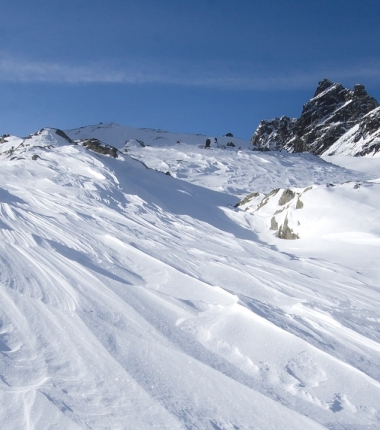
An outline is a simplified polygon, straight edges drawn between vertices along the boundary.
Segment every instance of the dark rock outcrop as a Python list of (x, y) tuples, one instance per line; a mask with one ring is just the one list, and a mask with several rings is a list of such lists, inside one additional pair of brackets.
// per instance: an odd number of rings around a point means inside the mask
[(340, 138), (335, 144), (326, 151), (326, 155), (338, 155), (342, 154), (347, 155), (361, 156), (368, 155), (373, 155), (380, 152), (380, 107), (373, 110), (363, 117), (361, 121)]
[[(358, 84), (351, 90), (345, 88), (340, 84), (324, 79), (319, 84), (312, 99), (304, 105), (300, 118), (292, 119), (284, 116), (270, 121), (265, 120), (260, 123), (251, 140), (254, 149), (261, 150), (278, 150), (285, 149), (289, 152), (308, 152), (318, 155), (323, 154), (343, 136), (358, 124), (362, 133), (355, 136), (357, 142), (363, 134), (371, 133), (379, 128), (380, 112), (376, 109), (379, 105), (377, 101), (367, 93), (363, 85)], [(369, 113), (373, 113), (372, 118), (367, 117)]]
[(251, 139), (251, 143), (255, 149), (262, 150), (280, 150), (284, 148), (287, 142), (293, 135), (297, 120), (283, 115), (281, 118), (276, 118), (272, 120), (265, 120), (261, 121), (257, 129)]
[(5, 134), (1, 136), (0, 137), (0, 143), (6, 143), (7, 141), (7, 139), (6, 138), (11, 136), (9, 134)]
[(112, 156), (113, 158), (117, 158), (117, 150), (115, 147), (108, 145), (104, 144), (97, 139), (93, 138), (91, 139), (87, 139), (81, 142), (82, 146), (86, 147), (86, 148), (98, 153)]
[(55, 131), (57, 135), (63, 138), (69, 142), (69, 143), (73, 143), (72, 139), (64, 132), (62, 130), (58, 129), (55, 130)]

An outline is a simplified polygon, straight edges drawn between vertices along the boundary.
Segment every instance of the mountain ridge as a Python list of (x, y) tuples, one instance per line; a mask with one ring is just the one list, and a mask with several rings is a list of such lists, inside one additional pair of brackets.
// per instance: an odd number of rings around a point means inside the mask
[(249, 142), (255, 150), (285, 150), (289, 152), (309, 152), (316, 155), (376, 155), (380, 150), (380, 118), (379, 103), (366, 92), (364, 85), (358, 83), (351, 91), (338, 83), (334, 83), (327, 79), (323, 79), (319, 83), (314, 95), (303, 107), (302, 112), (299, 118), (290, 118), (285, 116), (271, 120), (262, 120)]

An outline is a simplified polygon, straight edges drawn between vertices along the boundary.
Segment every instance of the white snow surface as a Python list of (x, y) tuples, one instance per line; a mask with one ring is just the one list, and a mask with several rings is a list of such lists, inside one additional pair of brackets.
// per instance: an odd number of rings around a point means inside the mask
[[(0, 424), (3, 429), (195, 429), (226, 430), (259, 429), (380, 429), (380, 423), (380, 184), (380, 158), (333, 157), (250, 151), (248, 143), (234, 137), (211, 137), (211, 148), (203, 147), (208, 136), (179, 134), (107, 124), (64, 131), (79, 144), (72, 144), (48, 128), (27, 139), (8, 137), (0, 148)], [(258, 211), (233, 206), (251, 192), (269, 193), (273, 188), (290, 189), (302, 193), (303, 209), (287, 207), (288, 215), (298, 217), (300, 240), (280, 240), (267, 226), (278, 202), (272, 200)], [(92, 152), (80, 145), (79, 139), (96, 138), (121, 150), (117, 159)]]

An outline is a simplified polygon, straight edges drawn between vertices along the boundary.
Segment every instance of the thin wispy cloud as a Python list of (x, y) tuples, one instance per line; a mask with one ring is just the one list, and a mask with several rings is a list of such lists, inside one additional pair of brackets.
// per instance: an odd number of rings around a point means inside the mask
[(100, 82), (109, 83), (136, 82), (138, 78), (138, 73), (134, 73), (129, 76), (123, 71), (113, 70), (109, 70), (95, 66), (79, 66), (63, 64), (52, 62), (41, 62), (25, 61), (16, 59), (0, 57), (0, 81), (29, 83), (34, 82), (59, 83), (93, 83)]
[(144, 60), (132, 62), (126, 66), (114, 68), (106, 64), (69, 65), (55, 62), (29, 61), (4, 56), (0, 57), (0, 82), (31, 83), (89, 84), (93, 83), (142, 84), (162, 84), (247, 90), (292, 90), (314, 86), (316, 82), (325, 77), (333, 79), (367, 79), (380, 77), (380, 65), (376, 63), (351, 67), (339, 68), (335, 67), (317, 68), (312, 71), (296, 71), (260, 73), (256, 72), (245, 65), (233, 69), (212, 62), (201, 64), (183, 64), (177, 61), (164, 64), (155, 64)]

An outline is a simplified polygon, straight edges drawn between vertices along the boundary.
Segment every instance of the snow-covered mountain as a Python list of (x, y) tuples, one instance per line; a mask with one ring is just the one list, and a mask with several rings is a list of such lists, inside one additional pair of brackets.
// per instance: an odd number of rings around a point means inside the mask
[[(252, 151), (249, 143), (232, 136), (187, 135), (147, 129), (137, 130), (112, 123), (69, 130), (46, 128), (25, 138), (3, 135), (0, 146), (0, 422), (3, 429), (224, 429), (380, 429), (380, 227), (380, 157), (318, 157), (309, 153), (265, 152)], [(281, 240), (282, 233), (298, 235), (299, 240)]]
[(301, 116), (297, 119), (284, 116), (270, 121), (265, 120), (260, 123), (250, 142), (255, 149), (268, 150), (278, 150), (285, 149), (290, 152), (308, 152), (318, 155), (374, 155), (380, 152), (380, 110), (378, 102), (366, 92), (364, 86), (360, 84), (356, 85), (353, 90), (346, 89), (340, 84), (324, 79), (319, 84), (313, 98), (304, 105)]

